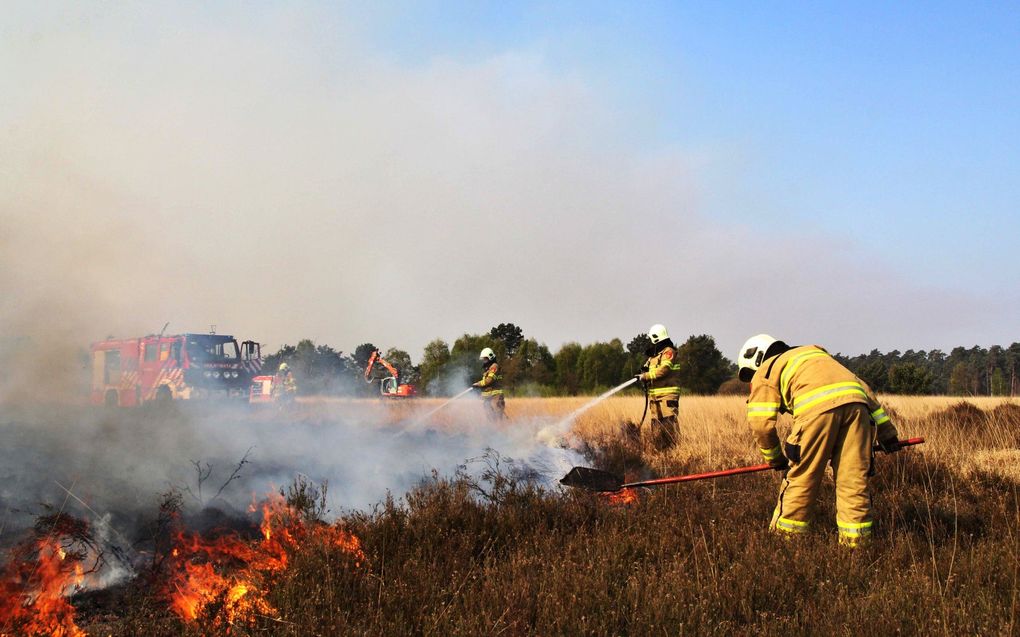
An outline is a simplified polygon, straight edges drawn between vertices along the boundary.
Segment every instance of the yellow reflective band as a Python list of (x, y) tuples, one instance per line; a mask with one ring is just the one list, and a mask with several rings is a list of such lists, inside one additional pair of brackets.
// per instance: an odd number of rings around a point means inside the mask
[(776, 523), (776, 529), (783, 532), (790, 533), (802, 533), (808, 531), (808, 522), (793, 520), (787, 518), (779, 517)]
[(810, 407), (826, 398), (833, 399), (847, 395), (854, 395), (866, 399), (867, 395), (860, 389), (852, 389), (834, 390), (824, 395), (819, 396), (794, 410), (794, 415), (797, 415), (798, 412), (802, 413)]
[(779, 412), (779, 403), (775, 402), (756, 402), (747, 404), (747, 413), (748, 417), (769, 417)]
[(871, 417), (875, 424), (878, 425), (883, 424), (890, 421), (890, 417), (888, 416), (883, 408), (880, 408), (871, 413)]
[(665, 387), (655, 388), (649, 389), (648, 394), (651, 396), (655, 396), (671, 394), (677, 394), (681, 391), (679, 386), (675, 386), (673, 387)]
[(824, 356), (829, 356), (828, 353), (820, 349), (812, 349), (793, 358), (784, 368), (780, 376), (781, 394), (786, 397), (790, 379), (799, 366), (806, 360), (813, 358)]
[(767, 460), (773, 460), (781, 456), (782, 452), (781, 447), (778, 445), (771, 449), (760, 449), (762, 456)]
[(840, 535), (850, 537), (859, 537), (871, 534), (874, 521), (868, 521), (860, 523), (850, 523), (837, 520), (837, 524)]
[(858, 395), (866, 400), (868, 396), (861, 385), (855, 381), (847, 381), (823, 386), (801, 396), (794, 402), (793, 407), (794, 416), (803, 411), (812, 405), (824, 399), (830, 399), (845, 395), (853, 394)]
[(481, 395), (485, 397), (497, 395), (501, 395), (505, 392), (501, 389), (496, 389), (494, 390), (489, 390), (483, 391)]

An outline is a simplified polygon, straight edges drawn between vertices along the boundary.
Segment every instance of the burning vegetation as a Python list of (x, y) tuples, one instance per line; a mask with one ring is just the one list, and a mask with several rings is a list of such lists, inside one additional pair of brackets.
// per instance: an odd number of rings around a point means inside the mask
[(103, 556), (86, 522), (62, 513), (54, 513), (39, 517), (30, 537), (11, 550), (9, 560), (0, 573), (0, 635), (51, 635), (63, 637), (86, 635), (75, 623), (75, 611), (67, 598), (85, 586), (86, 574), (92, 574), (102, 564)]
[[(342, 524), (327, 524), (290, 503), (282, 493), (272, 493), (262, 501), (252, 504), (249, 512), (259, 517), (257, 528), (217, 529), (204, 533), (185, 530), (178, 514), (171, 510), (171, 538), (166, 555), (153, 555), (148, 571), (139, 573), (138, 578), (153, 582), (154, 597), (183, 622), (209, 627), (247, 625), (260, 618), (279, 621), (279, 614), (267, 596), (279, 579), (285, 576), (295, 556), (303, 552), (327, 553), (343, 556), (353, 570), (361, 568), (367, 563), (359, 538), (344, 529)], [(83, 637), (87, 634), (76, 624), (76, 611), (68, 598), (99, 582), (90, 580), (105, 563), (106, 556), (86, 522), (62, 513), (39, 517), (31, 538), (11, 550), (0, 580), (0, 635), (45, 635)]]
[[(975, 465), (978, 453), (1014, 454), (1020, 443), (1020, 411), (983, 405), (961, 429), (962, 408), (897, 399), (894, 404), (905, 431), (928, 438), (928, 443), (909, 452), (876, 458), (875, 491), (877, 524), (873, 545), (849, 552), (835, 542), (832, 480), (823, 483), (816, 530), (791, 543), (766, 532), (779, 476), (771, 472), (679, 484), (667, 488), (611, 491), (545, 488), (494, 455), (482, 471), (431, 476), (401, 498), (387, 498), (372, 510), (347, 512), (328, 524), (323, 493), (300, 481), (231, 515), (185, 514), (182, 495), (164, 500), (152, 539), (141, 541), (141, 529), (130, 538), (132, 578), (110, 587), (99, 576), (124, 559), (98, 538), (103, 527), (57, 513), (41, 516), (25, 540), (11, 551), (0, 574), (0, 635), (166, 635), (649, 634), (658, 632), (727, 635), (843, 634), (853, 625), (866, 625), (873, 634), (1016, 634), (1020, 619), (1020, 505), (1015, 468)], [(645, 454), (621, 436), (581, 434), (591, 442), (589, 461), (606, 472), (643, 480), (743, 464), (756, 459), (736, 414), (744, 405), (737, 399), (691, 399), (683, 423), (685, 446), (668, 453)], [(612, 426), (604, 411), (585, 426)]]
[(607, 502), (614, 505), (628, 505), (636, 503), (639, 501), (639, 496), (635, 488), (623, 488), (615, 492), (603, 492), (599, 494), (605, 497)]
[(202, 618), (213, 624), (243, 622), (248, 623), (257, 616), (276, 618), (277, 611), (265, 597), (275, 579), (289, 567), (292, 555), (301, 550), (315, 549), (340, 551), (349, 556), (357, 569), (366, 561), (359, 539), (339, 526), (311, 520), (287, 502), (281, 494), (273, 494), (260, 504), (252, 504), (252, 511), (261, 510), (259, 537), (247, 540), (235, 531), (208, 536), (177, 530), (167, 569), (168, 573), (163, 590), (173, 612), (186, 621), (192, 622)]

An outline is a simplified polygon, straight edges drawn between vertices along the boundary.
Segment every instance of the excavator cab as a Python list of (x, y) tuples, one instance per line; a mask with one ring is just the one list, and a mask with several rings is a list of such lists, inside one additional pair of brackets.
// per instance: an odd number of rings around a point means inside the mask
[[(375, 350), (369, 358), (364, 375), (366, 382), (370, 383), (380, 380), (380, 395), (384, 398), (407, 398), (417, 396), (417, 388), (412, 384), (400, 383), (398, 370), (381, 356), (380, 350)], [(373, 373), (376, 364), (382, 366), (390, 375), (377, 379)]]

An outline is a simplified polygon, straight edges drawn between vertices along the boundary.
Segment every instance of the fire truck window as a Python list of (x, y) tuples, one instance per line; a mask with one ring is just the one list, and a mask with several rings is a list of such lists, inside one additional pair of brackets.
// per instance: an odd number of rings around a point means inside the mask
[(199, 362), (235, 361), (239, 359), (239, 353), (236, 341), (232, 339), (226, 341), (223, 337), (211, 336), (196, 336), (189, 339), (187, 345), (189, 358)]
[(165, 342), (160, 344), (159, 353), (159, 361), (163, 362), (167, 360), (169, 356), (170, 352), (170, 343)]
[(119, 350), (109, 350), (105, 352), (104, 373), (104, 382), (107, 384), (113, 384), (119, 382), (121, 359)]
[(157, 358), (158, 344), (154, 342), (150, 343), (146, 343), (144, 346), (144, 362), (154, 362)]

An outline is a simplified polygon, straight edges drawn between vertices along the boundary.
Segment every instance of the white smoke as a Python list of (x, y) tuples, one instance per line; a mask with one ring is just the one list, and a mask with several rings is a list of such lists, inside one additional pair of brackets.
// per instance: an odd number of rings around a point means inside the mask
[[(469, 474), (477, 468), (466, 461), (483, 457), (489, 449), (524, 468), (544, 486), (552, 489), (561, 476), (584, 459), (577, 451), (543, 443), (536, 434), (553, 419), (489, 422), (477, 400), (467, 398), (425, 420), (417, 416), (427, 405), (405, 410), (397, 420), (389, 414), (389, 405), (366, 401), (338, 401), (300, 408), (293, 412), (225, 408), (206, 411), (184, 407), (176, 414), (161, 416), (144, 409), (113, 412), (68, 407), (45, 409), (23, 408), (0, 421), (7, 443), (0, 450), (0, 508), (8, 530), (29, 524), (38, 504), (66, 501), (67, 489), (75, 496), (68, 506), (91, 518), (113, 515), (103, 526), (134, 525), (137, 518), (154, 513), (159, 495), (172, 488), (185, 493), (185, 506), (194, 511), (208, 505), (241, 512), (252, 499), (287, 486), (300, 474), (317, 483), (328, 483), (329, 504), (335, 516), (349, 509), (369, 509), (391, 493), (398, 498), (435, 472), (449, 478), (463, 467)], [(199, 472), (208, 468), (208, 475), (199, 481)], [(236, 470), (237, 478), (222, 487)], [(132, 528), (119, 529), (128, 536)], [(88, 508), (75, 504), (79, 498)]]

